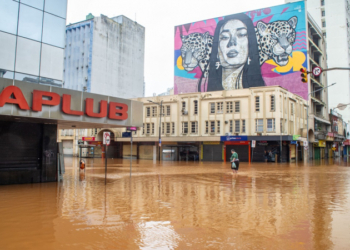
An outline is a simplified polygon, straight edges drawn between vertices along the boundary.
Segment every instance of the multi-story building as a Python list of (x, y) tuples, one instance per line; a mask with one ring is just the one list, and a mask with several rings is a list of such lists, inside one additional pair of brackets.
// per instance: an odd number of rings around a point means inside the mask
[[(323, 72), (320, 76), (314, 76), (313, 74), (309, 74), (309, 96), (308, 100), (309, 110), (309, 132), (309, 142), (311, 143), (309, 153), (311, 157), (316, 159), (329, 157), (329, 151), (332, 147), (332, 139), (326, 136), (330, 129), (330, 124), (328, 110), (329, 105), (328, 98), (328, 93), (334, 86), (327, 87), (327, 73)], [(310, 72), (315, 67), (327, 68), (326, 55), (326, 43), (320, 28), (308, 12), (307, 24), (308, 38), (308, 68)]]
[(109, 18), (103, 15), (95, 17), (89, 13), (84, 21), (68, 25), (66, 29), (64, 72), (64, 87), (66, 88), (123, 98), (132, 98), (144, 96), (144, 57), (145, 35), (145, 28), (136, 22), (124, 16), (120, 16)]
[[(161, 159), (166, 160), (208, 160), (221, 161), (229, 158), (230, 148), (235, 148), (239, 155), (241, 161), (264, 161), (264, 150), (272, 151), (275, 161), (275, 154), (279, 157), (282, 149), (282, 160), (287, 161), (301, 159), (303, 155), (303, 150), (299, 150), (299, 155), (296, 151), (302, 144), (294, 135), (300, 135), (301, 131), (307, 127), (306, 102), (302, 97), (292, 93), (278, 86), (272, 86), (226, 91), (220, 91), (201, 93), (192, 93), (144, 98), (136, 98), (144, 104), (144, 123), (143, 128), (133, 135), (133, 156), (142, 159), (153, 159), (154, 147), (159, 147), (159, 132), (161, 137)], [(117, 142), (123, 142), (123, 157), (130, 157), (130, 138), (116, 138)], [(256, 147), (251, 151), (251, 141), (256, 141)], [(162, 104), (162, 108), (155, 103)], [(295, 143), (299, 144), (297, 148)]]
[(22, 1), (4, 0), (1, 2), (0, 15), (0, 39), (1, 43), (0, 50), (0, 78), (4, 78), (61, 87), (63, 78), (64, 31), (66, 22), (66, 17), (67, 1), (46, 0), (36, 1)]
[[(326, 43), (326, 52), (323, 56), (326, 60), (326, 64), (323, 68), (336, 68), (334, 67), (346, 68), (350, 67), (350, 0), (307, 0), (307, 10), (312, 17), (317, 26), (321, 27), (320, 31)], [(328, 85), (335, 83), (337, 84), (329, 89), (329, 108), (333, 109), (340, 104), (350, 104), (350, 72), (347, 70), (333, 70), (327, 72)], [(343, 110), (337, 110), (343, 117), (344, 121), (348, 122), (350, 119), (350, 106), (348, 106)], [(286, 0), (286, 2), (293, 2), (290, 0)]]

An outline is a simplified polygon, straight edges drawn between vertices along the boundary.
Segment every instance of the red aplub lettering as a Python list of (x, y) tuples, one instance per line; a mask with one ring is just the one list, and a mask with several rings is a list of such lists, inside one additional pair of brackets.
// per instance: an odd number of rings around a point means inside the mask
[(109, 119), (118, 120), (126, 120), (128, 117), (128, 105), (123, 103), (113, 102), (108, 102), (102, 99), (99, 103), (99, 112), (93, 112), (94, 98), (85, 98), (85, 111), (75, 110), (71, 110), (71, 103), (72, 99), (70, 94), (63, 94), (62, 97), (57, 93), (37, 90), (33, 90), (32, 106), (30, 108), (20, 88), (16, 86), (8, 86), (3, 89), (0, 95), (0, 107), (2, 107), (6, 104), (13, 104), (18, 105), (19, 108), (23, 110), (30, 110), (38, 112), (42, 111), (43, 105), (48, 106), (58, 106), (62, 101), (62, 112), (66, 114), (76, 116), (80, 116), (85, 115), (89, 117), (100, 118), (108, 117)]

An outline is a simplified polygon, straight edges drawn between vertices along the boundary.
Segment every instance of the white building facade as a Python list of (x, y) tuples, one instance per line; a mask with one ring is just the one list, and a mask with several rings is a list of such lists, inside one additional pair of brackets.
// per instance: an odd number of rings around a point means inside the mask
[[(341, 67), (342, 68), (350, 68), (350, 0), (306, 0), (307, 10), (319, 27), (321, 27), (324, 38), (326, 42), (326, 52), (327, 68)], [(329, 108), (332, 109), (342, 104), (350, 104), (350, 71), (346, 70), (334, 70), (327, 72), (328, 85), (335, 83), (337, 84), (328, 89), (329, 99)], [(350, 105), (343, 110), (338, 110), (346, 123), (350, 120)], [(294, 2), (289, 0), (288, 0), (285, 2)]]
[(144, 96), (144, 57), (145, 35), (145, 28), (137, 23), (124, 16), (119, 16), (112, 18), (104, 16), (95, 17), (89, 14), (87, 20), (66, 26), (66, 43), (64, 69), (64, 87), (66, 88), (123, 98), (134, 98)]

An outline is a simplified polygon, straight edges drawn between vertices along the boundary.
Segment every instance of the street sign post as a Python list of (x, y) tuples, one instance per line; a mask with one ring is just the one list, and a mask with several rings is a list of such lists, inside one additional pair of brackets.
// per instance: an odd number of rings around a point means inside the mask
[(312, 71), (312, 74), (316, 77), (317, 77), (322, 73), (322, 69), (319, 67), (314, 67)]
[(105, 184), (106, 186), (107, 170), (107, 149), (110, 144), (110, 132), (104, 132), (103, 135), (103, 143), (105, 146)]

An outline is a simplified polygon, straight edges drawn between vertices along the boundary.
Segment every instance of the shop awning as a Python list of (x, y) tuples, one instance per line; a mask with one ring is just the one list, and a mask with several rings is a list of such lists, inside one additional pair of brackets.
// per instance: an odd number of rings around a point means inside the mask
[(315, 119), (321, 122), (325, 123), (329, 125), (330, 125), (332, 124), (328, 121), (324, 119), (314, 116)]

